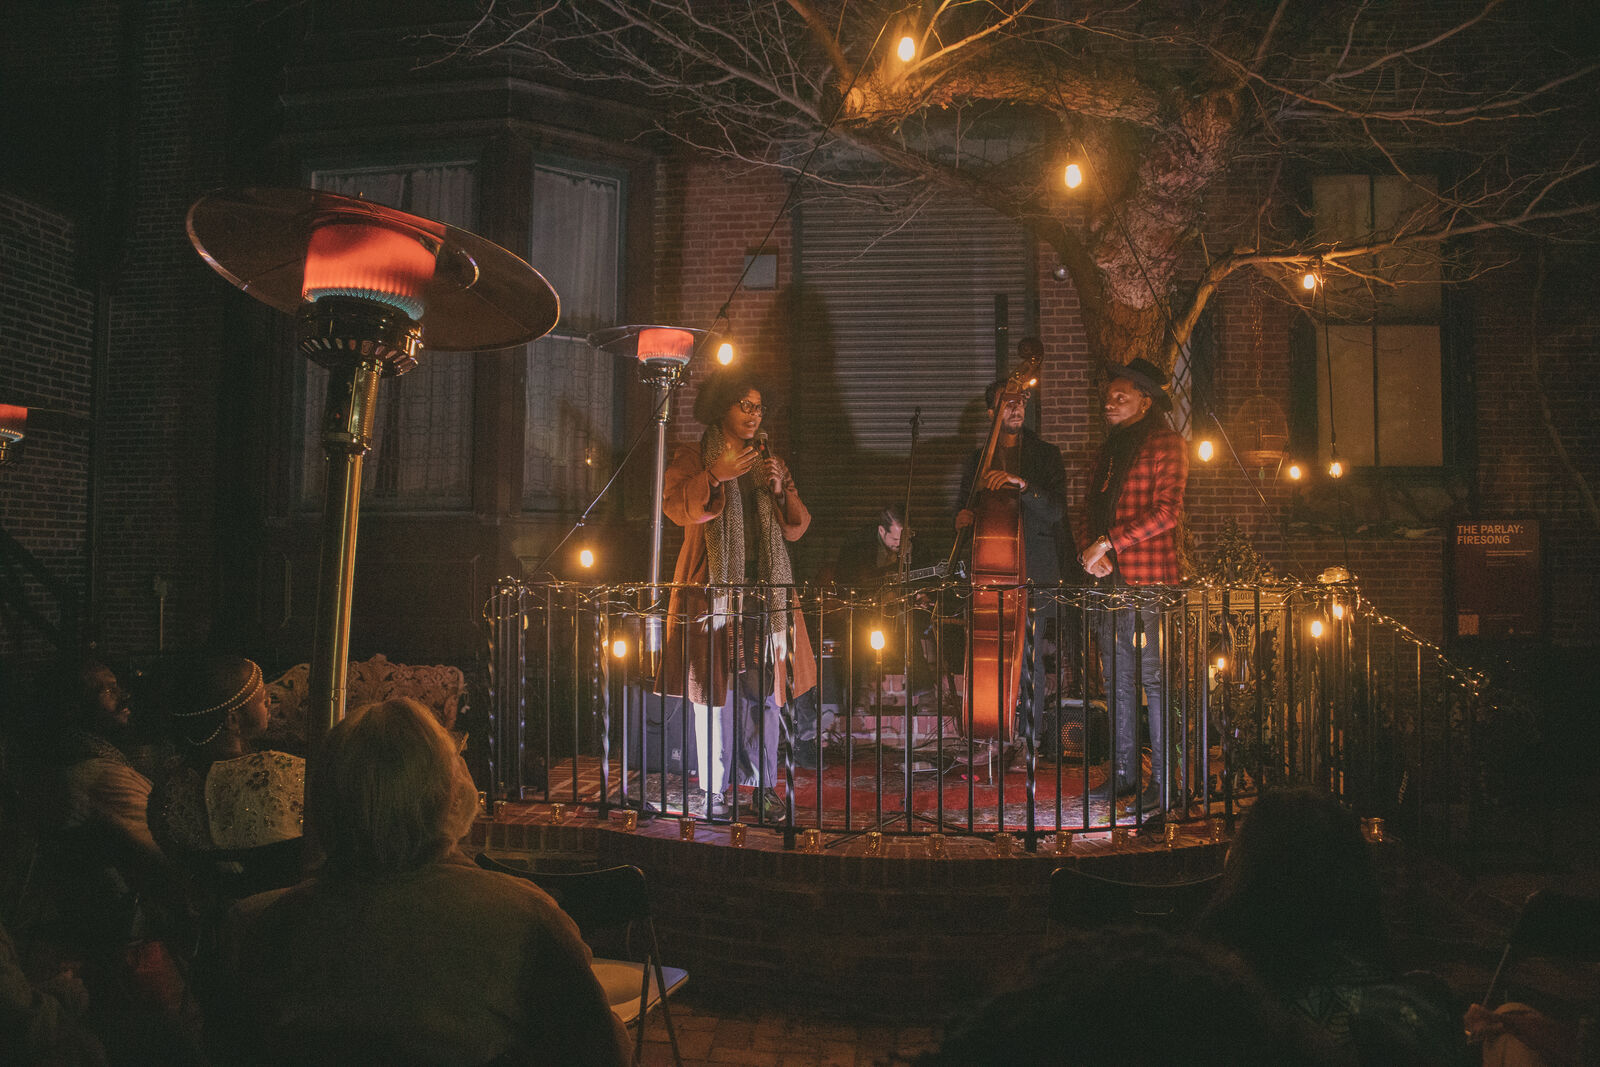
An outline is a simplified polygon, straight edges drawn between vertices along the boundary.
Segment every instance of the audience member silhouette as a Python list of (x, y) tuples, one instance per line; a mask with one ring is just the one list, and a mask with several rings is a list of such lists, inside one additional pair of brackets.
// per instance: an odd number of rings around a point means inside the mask
[(196, 1051), (190, 1039), (194, 1020), (186, 1001), (184, 980), (169, 943), (176, 909), (172, 873), (147, 824), (150, 780), (133, 767), (119, 744), (128, 736), (130, 713), (118, 676), (103, 662), (88, 660), (54, 675), (58, 731), (47, 747), (49, 764), (41, 807), (39, 865), (28, 891), (27, 928), (30, 967), (80, 974), (92, 1000), (89, 1017), (113, 1061), (192, 1062)]
[(916, 1061), (923, 1067), (973, 1067), (1048, 1064), (1063, 1067), (1169, 1067), (1174, 1064), (1240, 1067), (1315, 1067), (1336, 1062), (1322, 1037), (1282, 1008), (1239, 961), (1208, 944), (1147, 928), (1108, 927), (1071, 933), (1025, 988), (997, 996), (947, 1032), (938, 1050)]
[(308, 839), (326, 858), (315, 878), (296, 887), (250, 898), (237, 906), (221, 951), (224, 980), (208, 1009), (208, 1026), (218, 1056), (241, 1062), (434, 1064), (515, 1063), (616, 1065), (625, 1059), (626, 1036), (610, 1011), (575, 926), (549, 896), (524, 880), (478, 869), (456, 848), (477, 812), (477, 794), (452, 738), (420, 703), (399, 698), (359, 709), (328, 733), (308, 768), (305, 814)]
[(115, 672), (103, 663), (89, 659), (56, 679), (64, 688), (59, 697), (60, 729), (53, 746), (53, 800), (46, 815), (46, 848), (60, 911), (59, 929), (86, 950), (112, 950), (140, 932), (141, 908), (162, 895), (167, 867), (149, 828), (146, 814), (152, 783), (132, 765), (117, 743), (125, 737), (131, 715)]
[(196, 663), (168, 715), (179, 747), (152, 799), (150, 821), (161, 847), (179, 853), (249, 849), (302, 836), (305, 763), (300, 757), (276, 751), (252, 752), (249, 745), (265, 733), (268, 723), (266, 687), (259, 666), (246, 658), (213, 656)]
[(1439, 983), (1401, 979), (1394, 969), (1374, 861), (1356, 817), (1327, 792), (1302, 788), (1265, 792), (1248, 811), (1228, 857), (1219, 889), (1199, 921), (1199, 931), (1237, 952), (1286, 1005), (1321, 1029), (1350, 1062), (1365, 1064), (1456, 1064), (1466, 1053), (1458, 1015), (1434, 987)]
[(35, 982), (27, 975), (15, 945), (6, 929), (0, 926), (0, 1062), (16, 1064), (50, 1064), (59, 1067), (96, 1067), (107, 1062), (105, 1051), (80, 1021), (90, 1001), (87, 990), (72, 968), (63, 966), (45, 981)]

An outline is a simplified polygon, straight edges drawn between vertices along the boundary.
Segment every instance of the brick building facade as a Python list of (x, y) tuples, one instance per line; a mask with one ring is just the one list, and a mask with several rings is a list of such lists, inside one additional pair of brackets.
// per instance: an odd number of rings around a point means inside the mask
[[(24, 4), (12, 23), (12, 76), (44, 102), (54, 89), (105, 104), (77, 151), (54, 152), (37, 136), (0, 189), (0, 400), (94, 414), (94, 438), (40, 433), (19, 463), (0, 472), (4, 531), (85, 606), (88, 634), (115, 656), (214, 641), (283, 667), (309, 654), (307, 563), (314, 569), (315, 519), (292, 509), (284, 482), (299, 446), (282, 424), (299, 378), (283, 348), (283, 325), (226, 287), (191, 250), (183, 215), (195, 198), (220, 183), (299, 184), (309, 153), (336, 144), (451, 138), (482, 161), (558, 141), (567, 155), (588, 152), (634, 170), (630, 247), (645, 260), (627, 268), (626, 317), (709, 326), (723, 308), (745, 359), (780, 383), (794, 380), (786, 294), (794, 275), (792, 226), (781, 221), (763, 247), (778, 257), (775, 289), (728, 294), (788, 195), (779, 177), (690, 158), (649, 140), (595, 137), (580, 108), (532, 114), (523, 98), (528, 72), (509, 68), (418, 75), (405, 51), (367, 50), (358, 70), (333, 75), (332, 41), (352, 39), (354, 23), (296, 21), (246, 5), (100, 2), (76, 5)], [(1193, 545), (1203, 559), (1230, 518), (1281, 573), (1308, 577), (1346, 562), (1376, 606), (1434, 642), (1451, 637), (1448, 523), (1463, 518), (1529, 517), (1543, 522), (1549, 642), (1592, 646), (1600, 612), (1600, 555), (1594, 549), (1595, 506), (1572, 472), (1592, 481), (1600, 471), (1600, 434), (1588, 410), (1597, 391), (1596, 316), (1573, 263), (1551, 259), (1541, 273), (1532, 243), (1484, 246), (1510, 264), (1466, 286), (1472, 337), (1473, 450), (1444, 485), (1349, 479), (1344, 491), (1241, 471), (1222, 459), (1192, 468), (1188, 497)], [(479, 361), (478, 450), (492, 449), (469, 510), (455, 516), (367, 515), (352, 652), (465, 662), (474, 656), (476, 608), (494, 576), (541, 557), (573, 516), (525, 516), (507, 488), (522, 429), (512, 414), (484, 415), (490, 381), (517, 392), (526, 382), (519, 356)], [(1225, 425), (1256, 394), (1292, 413), (1291, 309), (1241, 273), (1213, 301), (1214, 407)], [(1073, 287), (1052, 278), (1053, 257), (1041, 249), (1035, 263), (1039, 331), (1046, 345), (1039, 427), (1066, 455), (1074, 496), (1102, 429)], [(42, 659), (49, 641), (14, 611), (0, 633), (0, 654), (21, 663)], [(620, 537), (638, 537), (643, 516), (634, 475), (627, 507), (608, 513)], [(485, 215), (484, 232), (511, 245), (515, 210)], [(97, 184), (69, 174), (106, 151), (117, 161)], [(693, 385), (677, 394), (677, 433), (690, 435)], [(622, 402), (630, 435), (640, 403), (630, 386)], [(383, 99), (383, 87), (405, 87), (406, 105)], [(780, 417), (772, 429), (779, 444), (793, 431)], [(66, 74), (52, 57), (81, 56)], [(1540, 322), (1529, 318), (1538, 286)]]

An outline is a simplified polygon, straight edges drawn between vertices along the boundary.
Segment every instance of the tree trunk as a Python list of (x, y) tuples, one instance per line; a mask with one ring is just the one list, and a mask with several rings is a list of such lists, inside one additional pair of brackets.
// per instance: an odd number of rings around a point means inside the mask
[(1158, 304), (1152, 303), (1145, 307), (1132, 307), (1101, 297), (1097, 299), (1084, 299), (1080, 290), (1080, 302), (1091, 358), (1096, 363), (1125, 364), (1135, 358), (1144, 358), (1169, 372), (1166, 316)]

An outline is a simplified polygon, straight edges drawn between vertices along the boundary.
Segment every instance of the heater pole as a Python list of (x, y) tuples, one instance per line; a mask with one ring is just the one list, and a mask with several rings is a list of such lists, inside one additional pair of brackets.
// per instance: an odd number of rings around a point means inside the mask
[(370, 447), (377, 389), (385, 361), (372, 357), (331, 369), (324, 418), (323, 444), (326, 457), (326, 482), (316, 624), (310, 679), (313, 736), (319, 738), (342, 719), (344, 712), (354, 569), (364, 456)]
[(661, 573), (664, 526), (663, 505), (668, 427), (671, 416), (671, 400), (673, 389), (681, 379), (682, 365), (660, 362), (643, 364), (645, 381), (655, 387), (655, 420), (656, 424), (649, 573), (649, 604), (645, 619), (645, 662), (647, 671), (653, 677), (658, 673), (664, 642), (664, 609), (662, 604)]

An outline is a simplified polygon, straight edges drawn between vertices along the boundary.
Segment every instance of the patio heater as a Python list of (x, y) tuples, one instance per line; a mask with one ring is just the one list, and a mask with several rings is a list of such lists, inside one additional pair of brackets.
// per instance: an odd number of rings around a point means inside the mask
[(323, 732), (338, 722), (344, 713), (350, 615), (363, 461), (369, 449), (379, 381), (416, 367), (425, 342), (450, 351), (486, 351), (521, 345), (547, 333), (560, 317), (557, 293), (535, 269), (509, 251), (470, 232), (369, 202), (311, 189), (247, 188), (209, 193), (190, 207), (186, 223), (190, 240), (207, 263), (232, 284), (261, 302), (297, 317), (299, 352), (330, 370), (322, 433), (327, 471), (315, 635), (310, 682), (313, 730)]
[(654, 416), (656, 427), (648, 599), (644, 621), (644, 667), (651, 677), (658, 672), (663, 644), (664, 608), (661, 602), (661, 564), (663, 537), (663, 501), (668, 425), (671, 419), (671, 393), (683, 380), (684, 370), (706, 330), (658, 325), (628, 325), (615, 327), (588, 335), (590, 344), (601, 350), (633, 358), (637, 363), (642, 381), (654, 389)]

